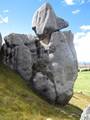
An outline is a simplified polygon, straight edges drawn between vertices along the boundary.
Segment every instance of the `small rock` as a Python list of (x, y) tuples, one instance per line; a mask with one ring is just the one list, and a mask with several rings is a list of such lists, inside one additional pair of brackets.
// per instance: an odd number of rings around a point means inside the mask
[(90, 105), (84, 109), (81, 115), (81, 116), (80, 120), (90, 120)]

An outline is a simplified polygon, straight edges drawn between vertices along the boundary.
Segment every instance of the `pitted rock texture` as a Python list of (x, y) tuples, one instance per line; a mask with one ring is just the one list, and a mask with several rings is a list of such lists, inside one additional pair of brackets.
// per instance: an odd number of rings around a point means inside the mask
[[(73, 85), (77, 75), (77, 70), (78, 68), (77, 63), (75, 50), (73, 46), (71, 47), (73, 38), (72, 35), (73, 34), (69, 31), (68, 30), (67, 35), (65, 33), (61, 32), (56, 32), (51, 35), (51, 37), (50, 42), (52, 43), (51, 47), (53, 46), (55, 47), (55, 51), (50, 53), (49, 55), (53, 54), (52, 55), (52, 59), (50, 58), (51, 59), (52, 67), (53, 68), (52, 71), (55, 83), (57, 96), (58, 96), (57, 98), (57, 102), (59, 102), (63, 104), (64, 103), (68, 101), (72, 95), (73, 93)], [(67, 36), (68, 34), (68, 38)], [(71, 36), (71, 40), (70, 38)], [(70, 44), (69, 42), (70, 40)]]
[[(71, 98), (73, 94), (73, 87), (75, 80), (77, 77), (78, 69), (77, 58), (73, 42), (73, 35), (71, 31), (70, 30), (68, 31), (60, 32), (61, 29), (68, 27), (68, 23), (63, 19), (56, 16), (50, 4), (46, 3), (45, 3), (36, 11), (33, 17), (32, 24), (32, 28), (35, 32), (37, 36), (38, 36), (40, 41), (40, 45), (43, 46), (43, 53), (41, 48), (40, 50), (40, 59), (41, 57), (41, 53), (44, 59), (46, 58), (44, 55), (46, 50), (47, 54), (47, 62), (39, 62), (37, 66), (42, 66), (41, 64), (45, 65), (37, 71), (33, 78), (33, 85), (36, 90), (37, 91), (42, 95), (51, 101), (55, 103), (57, 103), (61, 105), (66, 105), (69, 101)], [(49, 89), (48, 86), (51, 88), (53, 89)], [(40, 72), (38, 75), (37, 72)], [(52, 85), (53, 87), (49, 86)], [(43, 59), (40, 60), (43, 61)]]
[(2, 46), (3, 54), (3, 60), (4, 64), (8, 65), (10, 68), (16, 70), (25, 80), (29, 81), (31, 86), (36, 91), (47, 100), (50, 102), (62, 105), (66, 105), (69, 101), (71, 98), (73, 94), (73, 88), (75, 80), (77, 77), (78, 69), (77, 58), (73, 42), (73, 35), (71, 31), (64, 31), (62, 32), (58, 30), (60, 30), (67, 27), (68, 23), (63, 19), (56, 16), (50, 4), (49, 3), (45, 3), (36, 11), (33, 17), (32, 24), (32, 28), (35, 32), (36, 33), (36, 37), (30, 35), (20, 34), (16, 34), (14, 33), (9, 35), (4, 38), (5, 42), (6, 43)]
[(48, 76), (47, 78), (47, 74), (45, 75), (40, 72), (37, 72), (33, 80), (33, 84), (35, 89), (38, 91), (39, 91), (39, 92), (42, 96), (43, 94), (45, 98), (50, 101), (55, 102), (56, 96), (55, 87), (53, 83), (49, 78)]
[(35, 38), (31, 36), (32, 37), (22, 34), (17, 34), (13, 33), (9, 35), (4, 38), (5, 42), (5, 43), (2, 47), (4, 56), (3, 57), (3, 62), (12, 69), (17, 71), (25, 80), (30, 80), (32, 73), (32, 64), (33, 64), (32, 56), (34, 56), (33, 58), (36, 59), (36, 52), (35, 48), (36, 49), (34, 44), (33, 43), (35, 40)]
[(32, 27), (35, 32), (37, 35), (48, 34), (55, 31), (65, 28), (69, 25), (68, 24), (65, 20), (61, 18), (56, 16), (50, 4), (46, 3), (42, 5), (35, 13), (33, 17), (32, 23)]

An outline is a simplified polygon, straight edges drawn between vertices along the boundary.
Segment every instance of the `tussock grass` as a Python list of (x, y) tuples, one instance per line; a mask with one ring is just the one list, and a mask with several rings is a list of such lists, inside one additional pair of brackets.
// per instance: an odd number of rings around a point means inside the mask
[(67, 106), (63, 107), (51, 105), (42, 99), (38, 96), (27, 86), (25, 81), (23, 80), (22, 79), (16, 72), (12, 71), (8, 68), (1, 64), (0, 65), (0, 120), (79, 120), (82, 110), (86, 105), (90, 103), (90, 97), (79, 93), (74, 94), (74, 95), (70, 102)]

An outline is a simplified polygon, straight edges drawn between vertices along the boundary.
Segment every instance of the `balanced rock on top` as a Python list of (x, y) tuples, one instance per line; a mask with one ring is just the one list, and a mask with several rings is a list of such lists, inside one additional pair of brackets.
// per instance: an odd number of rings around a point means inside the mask
[[(35, 90), (37, 91), (48, 100), (58, 104), (63, 105), (67, 104), (71, 98), (73, 94), (73, 86), (75, 81), (77, 77), (78, 69), (77, 58), (73, 42), (73, 35), (71, 31), (63, 31), (65, 32), (58, 31), (67, 27), (68, 27), (68, 23), (63, 19), (59, 17), (56, 16), (50, 4), (48, 3), (44, 3), (35, 13), (32, 22), (32, 28), (35, 32), (36, 34), (39, 38), (39, 46), (41, 46), (43, 47), (43, 51), (42, 49), (39, 49), (40, 53), (39, 51), (38, 65), (37, 65), (39, 69), (34, 76), (32, 82), (33, 80), (33, 85)], [(47, 52), (47, 60), (45, 60), (45, 58), (44, 54), (46, 54)], [(39, 67), (43, 65), (43, 67), (41, 68)], [(43, 56), (43, 60), (42, 58)], [(39, 60), (40, 58), (40, 62)]]
[(39, 35), (51, 33), (55, 31), (60, 30), (64, 28), (68, 27), (68, 22), (67, 22), (63, 19), (59, 17), (56, 16), (50, 4), (49, 3), (45, 3), (37, 10), (36, 11), (33, 17), (32, 22), (32, 28), (35, 32), (38, 36)]
[[(32, 28), (36, 34), (36, 37), (30, 35), (30, 36), (23, 34), (19, 34), (13, 33), (8, 35), (4, 38), (5, 42), (2, 47), (3, 53), (3, 63), (8, 66), (12, 69), (17, 71), (23, 78), (23, 79), (28, 81), (34, 90), (42, 96), (47, 100), (52, 103), (54, 103), (62, 105), (66, 105), (69, 101), (71, 98), (73, 94), (73, 89), (74, 83), (77, 77), (78, 69), (77, 58), (73, 42), (73, 35), (71, 31), (65, 31), (61, 32), (60, 30), (65, 28), (68, 27), (68, 22), (67, 22), (63, 19), (57, 16), (49, 3), (44, 3), (35, 13), (32, 20)], [(0, 46), (1, 46), (1, 42), (0, 41)]]

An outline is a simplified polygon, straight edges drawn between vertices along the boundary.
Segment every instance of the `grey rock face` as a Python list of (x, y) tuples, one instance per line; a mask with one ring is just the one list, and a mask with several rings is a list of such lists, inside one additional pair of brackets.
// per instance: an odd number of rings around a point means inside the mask
[[(38, 64), (39, 71), (36, 72), (35, 77), (33, 80), (33, 85), (38, 92), (47, 98), (51, 101), (57, 103), (61, 105), (64, 105), (68, 103), (71, 98), (73, 94), (73, 88), (74, 82), (77, 77), (78, 69), (77, 58), (73, 42), (73, 35), (71, 31), (69, 31), (59, 32), (59, 30), (64, 28), (68, 26), (68, 23), (63, 19), (56, 16), (51, 6), (47, 3), (45, 3), (38, 9), (34, 15), (32, 22), (32, 27), (35, 32), (38, 36), (40, 40), (40, 42), (39, 46), (42, 46), (43, 49), (40, 49), (40, 56), (39, 56), (41, 60)], [(48, 95), (48, 84), (50, 87), (49, 83), (52, 83), (53, 86), (52, 89), (49, 89), (49, 98)], [(40, 73), (38, 76), (37, 72), (40, 72), (42, 77), (40, 79), (39, 77)], [(45, 65), (45, 63), (45, 58), (47, 58), (47, 61)], [(44, 51), (48, 52), (47, 53), (46, 57)], [(45, 66), (41, 68), (40, 66), (42, 66), (41, 63)], [(50, 96), (54, 95), (54, 99)], [(43, 92), (43, 87), (46, 91)], [(46, 75), (46, 79), (44, 81), (44, 78)], [(43, 57), (44, 59), (42, 59)], [(54, 94), (53, 92), (54, 90)], [(43, 70), (45, 71), (42, 71)]]
[(2, 41), (2, 37), (0, 32), (0, 48), (1, 50)]
[[(59, 103), (57, 104), (63, 105), (67, 104), (71, 98), (73, 94), (73, 88), (74, 82), (77, 76), (78, 70), (77, 59), (76, 54), (73, 43), (73, 35), (70, 30), (65, 32), (53, 32), (51, 36), (51, 39), (49, 40), (49, 44), (45, 44), (43, 41), (39, 43), (41, 43), (42, 49), (39, 50), (41, 51), (40, 58), (40, 62), (38, 59), (38, 64), (33, 68), (37, 71), (36, 72), (35, 76), (33, 80), (33, 85), (36, 90), (37, 91), (47, 99), (52, 102)], [(46, 57), (44, 50), (48, 51), (47, 52)]]
[(74, 66), (76, 68), (73, 68), (75, 75), (74, 73), (73, 79), (75, 80), (77, 78), (77, 74), (78, 70), (77, 72), (78, 68), (77, 57), (75, 49), (73, 42), (73, 39), (74, 37), (71, 31), (69, 30), (70, 31), (65, 31), (63, 32), (66, 37), (67, 43), (68, 41), (69, 48), (72, 54), (73, 58)]
[(80, 120), (90, 120), (90, 105), (84, 109), (82, 115), (81, 113), (81, 117)]
[(5, 37), (5, 44), (3, 46), (4, 55), (3, 60), (4, 64), (5, 64), (11, 68), (11, 69), (15, 70), (26, 80), (30, 80), (32, 73), (32, 62), (33, 64), (32, 59), (31, 50), (30, 45), (31, 47), (32, 42), (34, 42), (34, 40), (31, 36), (31, 40), (27, 35), (22, 34), (18, 34), (12, 33), (14, 34), (11, 34)]
[(16, 69), (18, 73), (19, 71), (19, 73), (24, 79), (29, 80), (30, 80), (32, 73), (32, 60), (31, 53), (27, 46), (19, 46), (15, 48), (16, 56)]
[(42, 5), (35, 13), (32, 20), (32, 27), (36, 34), (38, 35), (42, 35), (43, 33), (43, 35), (47, 33), (53, 32), (64, 28), (68, 26), (68, 23), (63, 19), (56, 16), (50, 4), (46, 3)]
[(72, 34), (69, 30), (69, 32), (67, 32), (67, 36), (65, 33), (60, 32), (56, 32), (51, 35), (51, 38), (50, 42), (52, 43), (51, 47), (54, 46), (56, 48), (55, 51), (50, 53), (49, 56), (51, 55), (54, 57), (50, 58), (52, 65), (53, 69), (52, 70), (53, 75), (56, 87), (57, 97), (58, 95), (57, 100), (57, 102), (61, 104), (62, 104), (69, 101), (69, 100), (72, 96), (73, 92), (73, 88), (74, 82), (77, 76), (77, 62), (75, 50), (73, 46), (73, 39)]
[(34, 89), (42, 96), (50, 102), (51, 102), (62, 105), (66, 105), (69, 101), (71, 98), (73, 94), (73, 87), (76, 77), (77, 79), (78, 67), (77, 62), (77, 58), (73, 42), (73, 35), (71, 31), (67, 31), (61, 32), (59, 30), (64, 28), (68, 26), (68, 23), (63, 19), (56, 16), (50, 4), (46, 3), (45, 3), (38, 9), (34, 15), (32, 22), (32, 27), (38, 37), (34, 37), (30, 35), (20, 34), (16, 34), (14, 33), (9, 35), (5, 37), (5, 44), (3, 45), (3, 49), (4, 55), (3, 60), (4, 64), (8, 65), (10, 68), (15, 70), (26, 80), (30, 81), (31, 84)]
[(33, 80), (34, 88), (37, 89), (38, 92), (42, 95), (48, 100), (54, 102), (55, 102), (56, 96), (56, 95), (53, 82), (50, 80), (49, 79), (47, 76), (48, 75), (44, 75), (40, 72), (38, 72), (35, 76)]
[[(25, 44), (29, 44), (31, 42), (28, 36), (24, 34), (20, 34), (12, 33), (10, 34), (4, 38), (6, 44), (10, 46), (12, 45), (13, 46), (20, 46)], [(31, 39), (32, 39), (32, 38), (31, 37)]]

